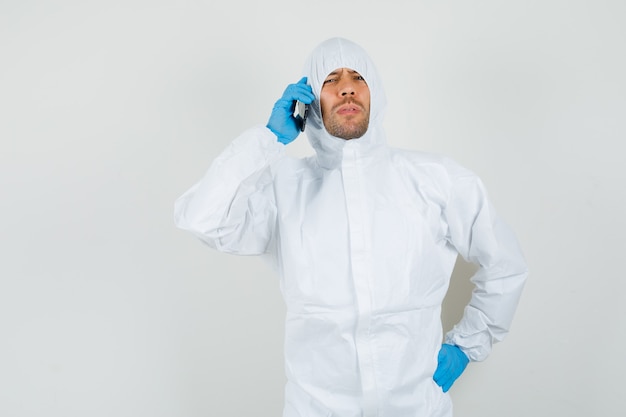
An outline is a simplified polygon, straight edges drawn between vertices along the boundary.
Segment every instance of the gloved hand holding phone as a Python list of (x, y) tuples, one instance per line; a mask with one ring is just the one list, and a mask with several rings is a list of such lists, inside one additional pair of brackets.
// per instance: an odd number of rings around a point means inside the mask
[(438, 355), (438, 365), (433, 378), (437, 384), (442, 388), (443, 392), (447, 392), (456, 380), (463, 372), (469, 362), (467, 355), (457, 346), (448, 344), (443, 344)]
[(294, 116), (296, 100), (308, 105), (314, 101), (315, 97), (311, 88), (307, 83), (307, 78), (304, 77), (295, 84), (288, 85), (280, 99), (275, 104), (268, 122), (267, 127), (277, 136), (278, 141), (286, 145), (296, 139), (301, 130), (303, 120), (300, 115)]

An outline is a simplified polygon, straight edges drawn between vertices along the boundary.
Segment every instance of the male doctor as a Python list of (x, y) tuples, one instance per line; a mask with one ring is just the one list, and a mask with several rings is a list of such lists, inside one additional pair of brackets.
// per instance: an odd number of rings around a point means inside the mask
[[(288, 382), (285, 389), (284, 417), (450, 417), (453, 412), (448, 390), (470, 361), (485, 360), (494, 342), (502, 340), (509, 328), (528, 272), (513, 232), (495, 213), (480, 178), (447, 157), (387, 147), (382, 123), (387, 101), (376, 68), (363, 49), (347, 39), (335, 38), (323, 42), (313, 51), (305, 67), (304, 79), (287, 87), (281, 99), (276, 102), (267, 125), (254, 127), (242, 133), (214, 160), (205, 176), (178, 199), (175, 206), (175, 223), (220, 252), (271, 257), (277, 268), (287, 311), (285, 331), (285, 363)], [(460, 322), (443, 337), (440, 313), (457, 255), (480, 266), (472, 280), (476, 288)], [(295, 99), (310, 105), (305, 130), (316, 155), (301, 159), (285, 156), (285, 147), (299, 135), (302, 119), (293, 116)]]

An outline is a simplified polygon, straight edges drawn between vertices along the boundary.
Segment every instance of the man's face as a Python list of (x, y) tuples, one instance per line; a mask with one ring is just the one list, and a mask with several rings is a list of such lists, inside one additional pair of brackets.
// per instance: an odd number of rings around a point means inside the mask
[(356, 71), (346, 68), (339, 68), (329, 74), (324, 81), (321, 91), (320, 100), (323, 122), (326, 129), (333, 136), (345, 139), (351, 139), (358, 138), (364, 135), (368, 128), (370, 111), (370, 95), (369, 88), (363, 77)]

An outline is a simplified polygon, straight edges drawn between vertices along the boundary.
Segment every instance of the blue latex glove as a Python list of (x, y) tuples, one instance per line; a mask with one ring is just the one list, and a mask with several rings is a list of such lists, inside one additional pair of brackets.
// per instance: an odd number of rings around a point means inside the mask
[(465, 353), (457, 346), (448, 344), (443, 344), (438, 355), (438, 365), (433, 377), (434, 381), (442, 388), (443, 392), (447, 392), (451, 387), (455, 381), (463, 372), (469, 362), (469, 360)]
[(286, 145), (296, 139), (300, 132), (296, 119), (293, 115), (295, 108), (295, 99), (307, 104), (314, 102), (315, 97), (310, 86), (306, 84), (308, 78), (304, 77), (297, 83), (288, 85), (282, 96), (275, 104), (269, 120), (267, 126), (277, 137), (278, 141)]

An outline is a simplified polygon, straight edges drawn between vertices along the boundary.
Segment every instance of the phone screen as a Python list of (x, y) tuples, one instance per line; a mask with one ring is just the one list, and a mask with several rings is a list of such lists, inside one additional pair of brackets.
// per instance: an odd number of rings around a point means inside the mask
[(308, 108), (309, 106), (299, 101), (296, 101), (296, 108), (297, 116), (296, 119), (299, 126), (300, 132), (304, 132), (306, 124), (306, 122), (308, 114)]

